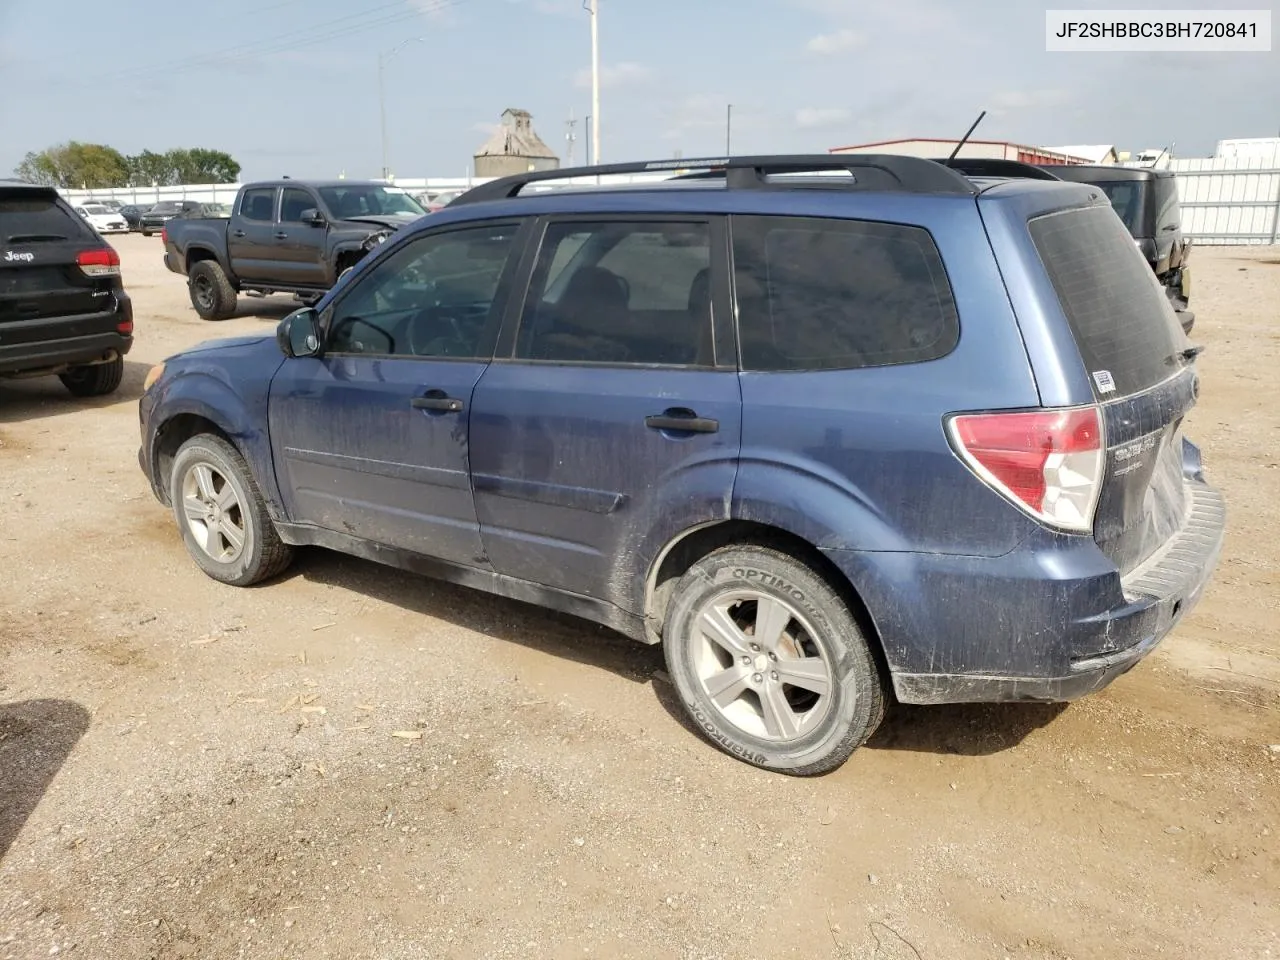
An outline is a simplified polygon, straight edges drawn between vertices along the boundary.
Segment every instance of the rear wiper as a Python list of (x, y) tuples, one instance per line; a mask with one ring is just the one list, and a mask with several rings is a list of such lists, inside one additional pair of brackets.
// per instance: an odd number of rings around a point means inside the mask
[(59, 242), (69, 240), (67, 236), (48, 234), (33, 234), (31, 235), (17, 235), (9, 237), (7, 242), (11, 244), (24, 243), (49, 242)]

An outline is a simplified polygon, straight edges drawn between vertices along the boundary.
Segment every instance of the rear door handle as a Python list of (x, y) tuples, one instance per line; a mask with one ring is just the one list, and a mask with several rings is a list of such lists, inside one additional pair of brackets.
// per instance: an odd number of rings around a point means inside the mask
[(284, 240), (288, 238), (288, 233), (281, 231), (274, 234), (275, 239)]
[(417, 409), (450, 412), (461, 412), (464, 407), (463, 400), (446, 396), (440, 391), (430, 391), (428, 395), (412, 398), (410, 404), (412, 408)]
[(242, 238), (246, 236), (245, 230), (238, 229), (233, 231), (232, 235), (236, 238)]
[(663, 414), (646, 416), (645, 421), (646, 427), (657, 430), (699, 433), (718, 433), (719, 425), (718, 420), (700, 417), (693, 411), (686, 408), (668, 408)]

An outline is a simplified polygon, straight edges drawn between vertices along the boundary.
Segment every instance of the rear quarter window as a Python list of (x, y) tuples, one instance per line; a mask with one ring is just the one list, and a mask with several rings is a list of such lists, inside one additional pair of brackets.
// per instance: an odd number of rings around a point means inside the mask
[(0, 243), (47, 242), (93, 236), (92, 232), (74, 212), (60, 204), (55, 196), (35, 191), (0, 191)]
[(1112, 209), (1100, 205), (1055, 213), (1030, 220), (1029, 232), (1068, 321), (1098, 399), (1107, 400), (1145, 390), (1175, 373), (1184, 338), (1173, 310), (1134, 241)]
[(737, 216), (732, 219), (735, 279), (743, 369), (759, 371), (850, 369), (929, 361), (949, 354), (959, 341), (959, 319), (940, 255), (929, 232), (923, 228), (875, 222), (808, 218)]

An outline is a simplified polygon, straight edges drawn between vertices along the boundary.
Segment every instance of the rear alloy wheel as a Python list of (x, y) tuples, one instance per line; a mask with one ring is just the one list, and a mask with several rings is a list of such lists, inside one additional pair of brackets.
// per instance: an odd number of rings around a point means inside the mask
[(78, 397), (94, 397), (107, 395), (116, 391), (122, 382), (124, 363), (123, 357), (117, 356), (114, 360), (104, 363), (86, 366), (74, 367), (59, 375), (60, 379), (68, 391)]
[(189, 439), (177, 452), (170, 478), (170, 495), (176, 520), (189, 553), (207, 575), (229, 585), (246, 586), (280, 573), (292, 560), (293, 550), (280, 539), (259, 492), (242, 457), (228, 442), (217, 436), (206, 434)]
[(225, 272), (216, 261), (204, 260), (192, 265), (189, 272), (189, 289), (191, 302), (197, 313), (205, 320), (216, 321), (226, 319), (234, 313), (237, 297), (236, 292), (230, 283)]
[(843, 600), (814, 569), (781, 552), (756, 545), (724, 548), (698, 561), (681, 580), (672, 599), (663, 636), (668, 670), (686, 708), (701, 730), (724, 751), (757, 766), (794, 775), (813, 775), (837, 768), (874, 732), (885, 712), (885, 687), (869, 646)]

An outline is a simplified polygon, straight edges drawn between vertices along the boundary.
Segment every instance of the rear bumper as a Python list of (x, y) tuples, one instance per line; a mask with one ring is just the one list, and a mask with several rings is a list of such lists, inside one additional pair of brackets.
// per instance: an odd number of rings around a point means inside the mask
[[(68, 366), (91, 364), (112, 359), (113, 354), (126, 355), (132, 347), (134, 337), (119, 333), (115, 328), (118, 323), (132, 319), (132, 310), (122, 304), (120, 309), (107, 314), (24, 321), (21, 342), (7, 343), (0, 337), (0, 375), (38, 375), (44, 372), (60, 372)], [(89, 333), (83, 331), (96, 327), (100, 329)]]
[(1225, 506), (1220, 493), (1200, 481), (1186, 480), (1189, 507), (1180, 530), (1154, 555), (1123, 579), (1090, 539), (1055, 537), (1022, 547), (1001, 558), (914, 556), (886, 577), (884, 556), (833, 551), (828, 554), (850, 577), (863, 596), (884, 646), (899, 701), (923, 704), (1028, 700), (1068, 701), (1100, 690), (1140, 661), (1196, 606), (1219, 560), (1225, 528)]

